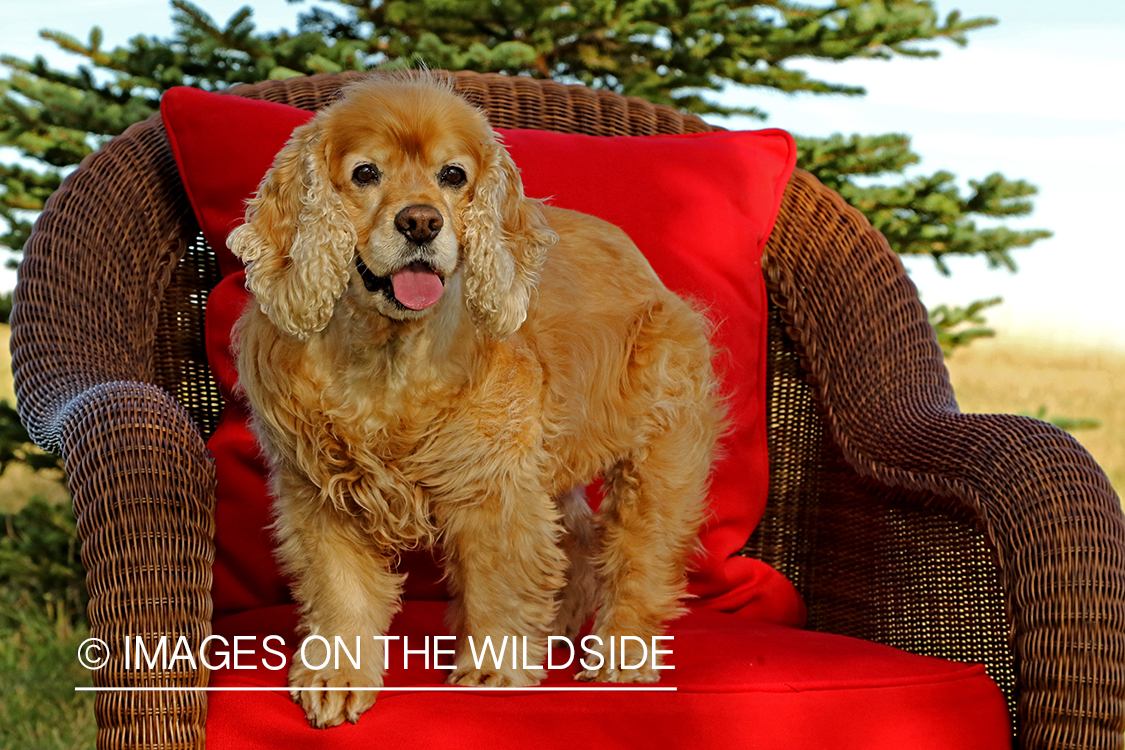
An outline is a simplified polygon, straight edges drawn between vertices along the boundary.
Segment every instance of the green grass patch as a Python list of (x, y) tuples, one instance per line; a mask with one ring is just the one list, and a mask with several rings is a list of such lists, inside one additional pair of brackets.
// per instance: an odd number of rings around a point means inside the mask
[(28, 600), (19, 610), (7, 612), (0, 630), (0, 684), (4, 688), (0, 695), (0, 747), (4, 750), (75, 750), (95, 747), (94, 693), (74, 691), (76, 686), (92, 686), (91, 674), (77, 663), (78, 645), (90, 635), (84, 623), (72, 623), (58, 607), (45, 605), (35, 606)]
[(93, 747), (96, 733), (92, 692), (75, 692), (75, 687), (92, 685), (91, 674), (77, 662), (78, 645), (90, 635), (85, 620), (86, 596), (83, 571), (78, 558), (74, 519), (68, 504), (58, 505), (34, 497), (16, 512), (0, 515), (0, 687), (0, 750), (58, 750)]

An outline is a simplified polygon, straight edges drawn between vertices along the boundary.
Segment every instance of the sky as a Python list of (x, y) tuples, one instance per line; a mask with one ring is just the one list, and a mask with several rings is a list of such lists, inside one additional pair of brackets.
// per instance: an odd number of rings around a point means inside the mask
[[(1050, 229), (1055, 235), (1015, 254), (1019, 273), (989, 269), (983, 258), (951, 259), (952, 276), (943, 278), (926, 258), (907, 259), (906, 265), (926, 304), (961, 303), (1002, 295), (1005, 304), (988, 312), (989, 323), (1003, 336), (1046, 347), (1108, 347), (1125, 351), (1125, 318), (1121, 311), (1125, 290), (1125, 234), (1117, 228), (1125, 200), (1125, 70), (1125, 4), (1119, 0), (1090, 0), (1070, 6), (1051, 0), (937, 0), (941, 16), (957, 8), (965, 17), (996, 16), (1000, 25), (971, 33), (965, 49), (944, 41), (932, 45), (942, 53), (938, 59), (854, 60), (837, 63), (800, 62), (791, 64), (826, 80), (866, 87), (866, 97), (795, 95), (755, 90), (727, 91), (722, 101), (756, 106), (769, 113), (769, 120), (711, 121), (736, 128), (780, 127), (802, 135), (909, 133), (922, 160), (917, 173), (952, 170), (963, 185), (997, 171), (1010, 179), (1024, 179), (1040, 187), (1032, 216), (1007, 221), (1013, 227)], [(49, 27), (85, 39), (94, 24), (102, 27), (107, 48), (140, 34), (166, 36), (171, 32), (170, 5), (156, 0), (43, 0), (33, 3), (6, 0), (0, 52), (25, 58), (44, 53), (57, 67), (74, 66), (78, 61), (37, 37), (38, 30)], [(259, 30), (290, 28), (309, 1), (261, 0), (253, 5)], [(221, 23), (246, 2), (233, 0), (194, 0)], [(0, 289), (12, 287), (13, 277), (0, 275)]]

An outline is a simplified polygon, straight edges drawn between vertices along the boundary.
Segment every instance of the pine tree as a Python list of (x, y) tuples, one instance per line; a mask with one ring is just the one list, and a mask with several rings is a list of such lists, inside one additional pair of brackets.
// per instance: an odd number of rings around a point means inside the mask
[[(714, 0), (574, 0), (535, 2), (512, 0), (330, 0), (331, 8), (315, 7), (302, 14), (296, 31), (258, 33), (248, 7), (221, 25), (187, 0), (174, 0), (172, 37), (136, 36), (123, 46), (104, 50), (101, 30), (95, 27), (86, 41), (50, 31), (42, 36), (83, 59), (75, 71), (54, 70), (43, 60), (0, 59), (9, 72), (0, 82), (0, 146), (13, 146), (25, 158), (0, 165), (0, 216), (7, 224), (0, 243), (17, 255), (30, 231), (31, 221), (68, 169), (101, 143), (157, 109), (161, 92), (177, 84), (217, 90), (233, 84), (321, 72), (424, 64), (432, 68), (467, 69), (576, 82), (640, 97), (703, 115), (762, 114), (758, 109), (724, 106), (722, 93), (730, 84), (813, 94), (863, 95), (863, 88), (816, 79), (794, 66), (806, 59), (937, 57), (936, 41), (965, 45), (968, 32), (996, 23), (990, 18), (963, 18), (956, 10), (940, 20), (932, 0), (837, 0), (827, 7), (783, 0), (768, 2), (721, 2)], [(980, 255), (991, 265), (1016, 269), (1011, 252), (1050, 235), (1046, 231), (977, 226), (977, 221), (1029, 214), (1035, 186), (994, 173), (972, 182), (963, 193), (950, 172), (904, 178), (904, 170), (920, 161), (905, 134), (819, 138), (798, 138), (799, 163), (861, 210), (899, 253), (928, 255), (946, 272), (944, 259), (953, 255)], [(981, 313), (999, 300), (984, 300), (963, 307), (937, 308), (930, 317), (946, 350), (989, 334)]]

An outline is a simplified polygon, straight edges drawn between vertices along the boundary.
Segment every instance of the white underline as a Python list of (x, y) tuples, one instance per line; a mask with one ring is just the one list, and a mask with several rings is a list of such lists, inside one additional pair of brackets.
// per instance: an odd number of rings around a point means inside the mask
[(418, 686), (372, 687), (305, 687), (299, 688), (277, 687), (161, 687), (75, 687), (75, 692), (247, 692), (340, 691), (419, 692), (544, 692), (677, 692), (677, 687), (625, 686), (592, 686), (588, 687), (576, 686), (561, 687), (543, 686), (522, 687)]

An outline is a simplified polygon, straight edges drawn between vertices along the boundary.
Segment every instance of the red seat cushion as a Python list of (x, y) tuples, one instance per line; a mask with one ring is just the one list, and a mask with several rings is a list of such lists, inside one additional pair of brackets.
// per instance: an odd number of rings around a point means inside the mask
[[(916, 656), (868, 642), (752, 621), (746, 618), (697, 607), (671, 625), (664, 649), (672, 651), (659, 687), (676, 687), (676, 692), (617, 691), (600, 684), (587, 691), (550, 692), (541, 688), (520, 691), (486, 692), (452, 688), (435, 692), (385, 691), (358, 723), (325, 730), (312, 729), (286, 693), (284, 670), (226, 668), (212, 673), (211, 685), (218, 687), (274, 687), (277, 691), (211, 693), (207, 726), (208, 749), (250, 750), (288, 747), (338, 749), (381, 747), (400, 749), (565, 748), (762, 748), (854, 750), (999, 750), (1010, 747), (1010, 731), (1004, 699), (981, 667)], [(403, 636), (411, 650), (424, 649), (423, 637), (447, 633), (442, 623), (444, 602), (408, 602), (392, 626), (387, 686), (439, 687), (446, 672), (424, 668), (423, 655), (412, 654), (404, 671)], [(216, 621), (214, 630), (233, 646), (233, 635), (252, 636), (240, 646), (249, 651), (270, 635), (284, 635), (287, 646), (271, 640), (270, 648), (289, 657), (293, 653), (296, 616), (291, 607), (275, 607)], [(576, 688), (575, 666), (550, 670), (543, 686)], [(281, 658), (261, 649), (240, 657), (240, 665), (280, 664)], [(560, 649), (555, 662), (564, 664), (569, 654)]]

